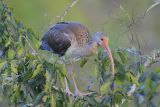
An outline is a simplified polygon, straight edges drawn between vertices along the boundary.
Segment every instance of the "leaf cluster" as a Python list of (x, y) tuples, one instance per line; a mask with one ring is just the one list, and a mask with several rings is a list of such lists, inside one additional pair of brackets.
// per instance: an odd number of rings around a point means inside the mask
[[(0, 99), (2, 102), (5, 98), (9, 105), (30, 107), (31, 106), (60, 107), (96, 107), (123, 106), (128, 106), (132, 101), (132, 104), (139, 106), (143, 105), (144, 106), (148, 105), (153, 106), (158, 106), (160, 102), (157, 99), (159, 95), (160, 83), (160, 69), (152, 70), (152, 71), (144, 67), (141, 58), (128, 52), (124, 51), (120, 49), (113, 50), (113, 54), (114, 58), (116, 74), (114, 80), (110, 73), (111, 70), (108, 56), (102, 51), (99, 52), (94, 61), (97, 67), (97, 74), (98, 86), (99, 90), (87, 90), (94, 92), (94, 94), (73, 100), (73, 98), (66, 95), (63, 89), (64, 87), (64, 77), (66, 77), (67, 73), (65, 66), (57, 63), (58, 57), (50, 52), (39, 50), (40, 42), (32, 30), (27, 28), (20, 22), (16, 20), (13, 16), (11, 11), (3, 1), (0, 1), (0, 85)], [(80, 65), (81, 67), (85, 66), (87, 59), (84, 59)], [(139, 54), (137, 50), (132, 49), (135, 53)]]

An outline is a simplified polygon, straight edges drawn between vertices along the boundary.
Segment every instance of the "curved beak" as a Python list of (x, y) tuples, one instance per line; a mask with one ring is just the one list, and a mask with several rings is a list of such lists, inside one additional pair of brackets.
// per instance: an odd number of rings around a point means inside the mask
[(112, 76), (114, 77), (115, 72), (114, 69), (114, 62), (111, 51), (108, 44), (108, 39), (106, 40), (104, 40), (101, 45), (102, 45), (103, 49), (104, 47), (105, 53), (106, 51), (108, 55), (112, 65)]

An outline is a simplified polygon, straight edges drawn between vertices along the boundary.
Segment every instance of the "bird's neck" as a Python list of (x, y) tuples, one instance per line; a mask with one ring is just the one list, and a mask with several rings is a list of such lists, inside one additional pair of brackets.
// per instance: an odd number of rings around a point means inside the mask
[(92, 41), (93, 42), (91, 42), (85, 46), (83, 50), (85, 55), (83, 56), (89, 56), (97, 53), (97, 49), (98, 47), (97, 43)]

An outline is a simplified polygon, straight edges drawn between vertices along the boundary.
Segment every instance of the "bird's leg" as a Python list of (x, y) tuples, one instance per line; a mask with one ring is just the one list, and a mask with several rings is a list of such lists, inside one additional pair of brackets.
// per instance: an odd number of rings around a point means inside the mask
[(85, 96), (83, 95), (89, 95), (93, 93), (81, 93), (78, 89), (75, 79), (74, 80), (72, 69), (73, 71), (72, 65), (69, 65), (68, 70), (70, 76), (73, 81), (74, 89), (74, 97), (80, 96), (81, 97)]
[(65, 80), (65, 91), (67, 94), (67, 95), (71, 96), (72, 95), (73, 97), (73, 93), (70, 91), (66, 77), (64, 78)]
[(69, 65), (68, 67), (68, 71), (71, 78), (73, 82), (74, 88), (74, 96), (83, 96), (83, 94), (79, 92), (77, 85), (73, 76), (73, 71), (72, 73), (73, 70), (72, 65)]

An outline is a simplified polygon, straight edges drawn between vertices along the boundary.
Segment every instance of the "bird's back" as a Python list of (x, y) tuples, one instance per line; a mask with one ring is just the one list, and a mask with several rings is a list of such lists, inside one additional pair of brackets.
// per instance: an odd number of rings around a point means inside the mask
[(83, 25), (79, 23), (75, 22), (60, 22), (56, 24), (52, 27), (43, 35), (42, 40), (42, 49), (49, 50), (47, 51), (52, 51), (60, 56), (63, 56), (71, 45), (72, 45), (74, 41), (75, 42), (79, 45), (78, 46), (82, 47), (88, 43), (89, 39), (88, 40), (89, 34), (89, 32), (87, 28)]

